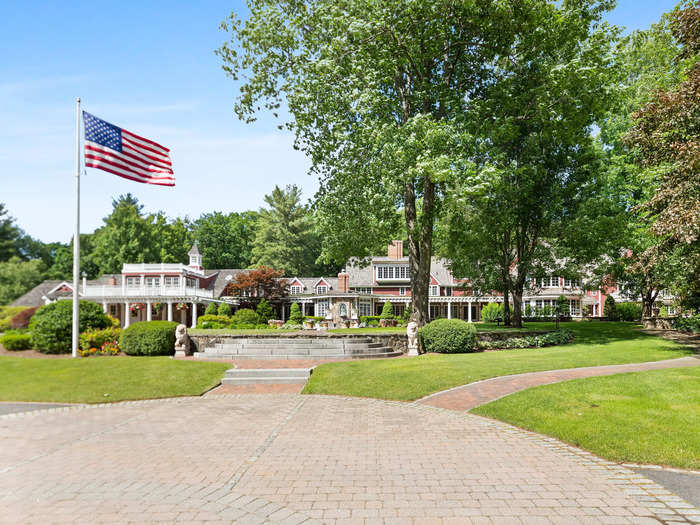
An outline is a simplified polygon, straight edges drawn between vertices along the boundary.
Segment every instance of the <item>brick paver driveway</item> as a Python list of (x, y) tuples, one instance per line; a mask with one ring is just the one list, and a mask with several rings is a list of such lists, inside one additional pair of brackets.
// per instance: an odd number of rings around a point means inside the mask
[(475, 416), (420, 405), (338, 397), (248, 394), (127, 403), (96, 407), (74, 407), (0, 417), (0, 523), (182, 523), (525, 523), (658, 523), (669, 519), (692, 523), (700, 512), (643, 477), (552, 440)]

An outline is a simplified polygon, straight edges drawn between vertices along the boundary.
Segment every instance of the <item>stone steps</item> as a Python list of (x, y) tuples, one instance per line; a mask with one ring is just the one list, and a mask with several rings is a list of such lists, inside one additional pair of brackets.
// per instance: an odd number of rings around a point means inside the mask
[(265, 369), (245, 369), (235, 368), (226, 371), (225, 377), (221, 380), (223, 385), (271, 384), (304, 384), (310, 377), (312, 370), (311, 368), (287, 368)]
[(224, 353), (216, 354), (205, 352), (194, 352), (194, 359), (225, 360), (245, 359), (258, 360), (289, 360), (293, 359), (302, 360), (314, 359), (333, 360), (361, 359), (384, 358), (397, 357), (404, 354), (401, 352), (388, 349), (388, 351), (379, 353), (336, 354), (311, 355), (307, 354), (293, 354), (289, 353), (281, 355), (259, 354), (226, 354)]

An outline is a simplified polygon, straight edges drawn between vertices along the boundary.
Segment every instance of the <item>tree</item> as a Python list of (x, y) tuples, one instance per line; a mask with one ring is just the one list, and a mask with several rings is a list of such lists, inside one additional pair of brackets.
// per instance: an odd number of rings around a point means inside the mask
[[(60, 245), (55, 251), (52, 263), (47, 272), (47, 277), (55, 279), (72, 279), (73, 271), (73, 243), (72, 238), (70, 243), (66, 245)], [(100, 270), (93, 257), (94, 247), (94, 238), (93, 234), (80, 234), (80, 271), (86, 273), (89, 279), (94, 279), (100, 275)]]
[(387, 301), (384, 302), (382, 310), (380, 317), (380, 319), (384, 319), (388, 320), (393, 319), (395, 318), (393, 306), (391, 302)]
[(0, 262), (0, 305), (4, 305), (9, 303), (22, 295), (43, 281), (46, 268), (42, 260), (22, 261), (19, 257), (15, 256), (8, 261)]
[(614, 298), (612, 295), (608, 295), (605, 300), (604, 305), (603, 312), (605, 317), (610, 321), (614, 321), (618, 319), (616, 308), (616, 303)]
[(295, 324), (299, 325), (303, 323), (304, 317), (301, 312), (301, 310), (297, 302), (293, 302), (290, 308), (290, 312), (289, 323)]
[(205, 315), (217, 315), (217, 309), (218, 307), (216, 303), (212, 302), (210, 302), (207, 306), (205, 310)]
[(269, 208), (260, 209), (257, 232), (253, 243), (251, 264), (255, 266), (269, 266), (280, 269), (286, 276), (303, 275), (314, 275), (315, 261), (320, 254), (321, 246), (320, 238), (315, 232), (313, 219), (308, 207), (301, 204), (301, 189), (294, 184), (281, 189), (276, 185), (272, 193), (263, 197)]
[(14, 219), (9, 216), (4, 204), (0, 202), (0, 262), (8, 261), (11, 257), (20, 255), (17, 246), (17, 242), (22, 234), (21, 230), (14, 224)]
[[(486, 282), (513, 298), (513, 325), (522, 326), (522, 295), (532, 276), (547, 274), (590, 258), (601, 243), (590, 231), (577, 228), (576, 218), (596, 201), (604, 179), (600, 169), (600, 155), (589, 130), (605, 113), (616, 78), (610, 58), (617, 32), (604, 25), (597, 25), (610, 2), (534, 2), (520, 13), (518, 34), (507, 51), (492, 62), (494, 81), (470, 107), (477, 144), (474, 157), (476, 175), (455, 180), (457, 198), (447, 202), (452, 209), (446, 254), (453, 261), (459, 277), (479, 279), (478, 272), (484, 272)], [(469, 231), (474, 225), (476, 229), (461, 239), (458, 232)], [(474, 250), (478, 243), (483, 243), (484, 249)]]
[(268, 301), (263, 297), (258, 304), (256, 309), (256, 313), (258, 314), (261, 323), (267, 323), (269, 320), (274, 318), (274, 311), (272, 307)]
[(257, 213), (250, 211), (245, 212), (225, 214), (218, 212), (203, 214), (193, 224), (191, 228), (191, 236), (198, 241), (204, 264), (207, 268), (229, 269), (248, 268), (251, 264), (251, 250), (257, 224)]
[(153, 230), (152, 235), (156, 253), (159, 262), (170, 263), (180, 263), (185, 264), (189, 261), (188, 252), (192, 248), (193, 238), (188, 220), (179, 218), (169, 221), (163, 212), (158, 212), (153, 217)]
[(420, 326), (428, 319), (428, 292), (434, 223), (440, 208), (444, 181), (462, 168), (469, 141), (465, 129), (466, 108), (490, 81), (492, 57), (509, 41), (518, 22), (518, 10), (507, 3), (492, 0), (456, 2), (448, 0), (406, 2), (389, 0), (379, 3), (369, 0), (344, 1), (322, 0), (310, 3), (275, 0), (250, 0), (251, 15), (243, 23), (233, 13), (222, 26), (233, 34), (232, 41), (218, 50), (225, 70), (235, 79), (245, 77), (235, 108), (239, 118), (252, 122), (260, 107), (276, 113), (284, 101), (292, 118), (286, 125), (296, 133), (295, 145), (311, 158), (313, 172), (322, 178), (316, 208), (324, 239), (324, 257), (341, 262), (352, 256), (367, 257), (377, 241), (387, 242), (398, 227), (396, 209), (403, 210), (411, 275), (412, 317)]
[(227, 303), (220, 303), (217, 310), (217, 315), (224, 316), (231, 316), (232, 314), (232, 310), (229, 304)]
[(95, 247), (93, 256), (100, 273), (120, 273), (124, 263), (147, 263), (158, 262), (159, 254), (153, 238), (153, 229), (151, 220), (142, 214), (143, 207), (133, 195), (127, 194), (119, 197), (113, 201), (113, 211), (104, 220), (105, 225), (95, 232)]
[(227, 284), (223, 294), (229, 296), (237, 296), (246, 297), (252, 303), (257, 303), (263, 297), (270, 301), (277, 300), (286, 296), (288, 284), (287, 280), (282, 279), (282, 271), (265, 266), (259, 268), (253, 269), (238, 273), (231, 282)]

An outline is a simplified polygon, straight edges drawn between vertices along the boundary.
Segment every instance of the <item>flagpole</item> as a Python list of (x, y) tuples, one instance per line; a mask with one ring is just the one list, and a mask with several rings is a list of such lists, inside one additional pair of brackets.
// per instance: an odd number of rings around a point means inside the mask
[(81, 100), (78, 96), (76, 110), (76, 143), (75, 166), (75, 227), (73, 241), (74, 246), (73, 261), (73, 288), (72, 321), (72, 357), (76, 358), (78, 354), (79, 330), (79, 299), (78, 288), (79, 284), (80, 254), (80, 241), (79, 237), (80, 227), (80, 115)]

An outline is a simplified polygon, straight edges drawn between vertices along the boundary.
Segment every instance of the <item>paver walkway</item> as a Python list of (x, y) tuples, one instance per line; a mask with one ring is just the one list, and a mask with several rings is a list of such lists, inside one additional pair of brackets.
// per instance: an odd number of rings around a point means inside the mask
[(621, 373), (685, 367), (700, 366), (700, 358), (696, 356), (680, 358), (653, 362), (566, 369), (528, 373), (496, 377), (468, 384), (432, 394), (416, 401), (416, 403), (452, 410), (465, 411), (514, 393), (531, 387), (581, 378), (610, 375)]
[(389, 524), (647, 524), (700, 522), (700, 511), (641, 475), (551, 439), (477, 416), (420, 405), (368, 399), (315, 396), (246, 394), (119, 403), (107, 406), (80, 406), (0, 417), (0, 523), (178, 523)]

